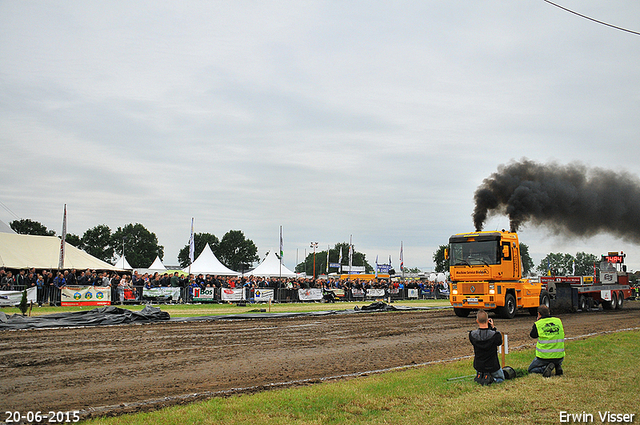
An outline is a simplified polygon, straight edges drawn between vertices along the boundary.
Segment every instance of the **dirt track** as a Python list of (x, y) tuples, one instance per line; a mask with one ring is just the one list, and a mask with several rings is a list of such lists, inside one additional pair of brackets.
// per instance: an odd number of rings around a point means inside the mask
[[(283, 319), (175, 323), (66, 329), (11, 331), (0, 331), (0, 411), (56, 411), (81, 410), (83, 416), (147, 410), (208, 397), (219, 391), (259, 391), (270, 384), (306, 380), (375, 370), (470, 355), (472, 351), (466, 333), (476, 325), (472, 318), (456, 318), (450, 310), (429, 311), (374, 313)], [(568, 338), (596, 332), (640, 327), (640, 301), (626, 302), (624, 310), (561, 315)], [(511, 347), (535, 345), (528, 335), (534, 319), (525, 313), (512, 320), (495, 319), (496, 328), (508, 334)], [(195, 393), (199, 396), (179, 397)], [(156, 399), (150, 403), (137, 403)]]

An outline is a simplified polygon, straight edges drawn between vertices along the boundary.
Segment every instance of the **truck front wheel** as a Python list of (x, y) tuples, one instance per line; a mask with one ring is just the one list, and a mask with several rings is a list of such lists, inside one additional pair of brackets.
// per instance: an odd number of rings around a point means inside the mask
[(453, 309), (456, 316), (461, 317), (468, 317), (470, 313), (470, 309), (466, 309), (453, 307), (455, 308)]
[(505, 297), (505, 306), (499, 308), (499, 312), (500, 316), (507, 319), (511, 319), (515, 317), (516, 307), (516, 301), (513, 295), (509, 293)]

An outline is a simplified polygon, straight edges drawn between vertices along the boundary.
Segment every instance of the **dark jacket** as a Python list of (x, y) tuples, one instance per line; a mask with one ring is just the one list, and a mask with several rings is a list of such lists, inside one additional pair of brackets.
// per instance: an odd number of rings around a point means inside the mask
[(497, 347), (502, 345), (502, 335), (494, 328), (487, 329), (477, 329), (469, 332), (469, 341), (473, 344), (475, 356), (474, 359), (474, 369), (479, 372), (487, 372), (491, 373), (500, 369), (500, 365), (497, 352)]

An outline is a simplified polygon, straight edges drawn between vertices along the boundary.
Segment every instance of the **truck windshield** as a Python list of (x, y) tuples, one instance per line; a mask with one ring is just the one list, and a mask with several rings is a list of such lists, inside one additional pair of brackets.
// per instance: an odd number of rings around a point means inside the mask
[(498, 264), (498, 241), (470, 241), (472, 242), (454, 243), (450, 244), (450, 266), (467, 265), (471, 266), (476, 265), (487, 265)]

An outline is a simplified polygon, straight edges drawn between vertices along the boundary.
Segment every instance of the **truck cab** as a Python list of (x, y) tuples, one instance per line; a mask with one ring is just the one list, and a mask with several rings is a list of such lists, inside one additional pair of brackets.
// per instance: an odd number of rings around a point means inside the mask
[(527, 308), (532, 315), (541, 301), (541, 284), (522, 278), (522, 269), (518, 237), (517, 233), (504, 231), (477, 232), (456, 234), (450, 237), (447, 255), (449, 260), (451, 285), (450, 298), (455, 314), (461, 317), (467, 317), (472, 310), (482, 309), (493, 310), (503, 317), (514, 318), (517, 308)]

